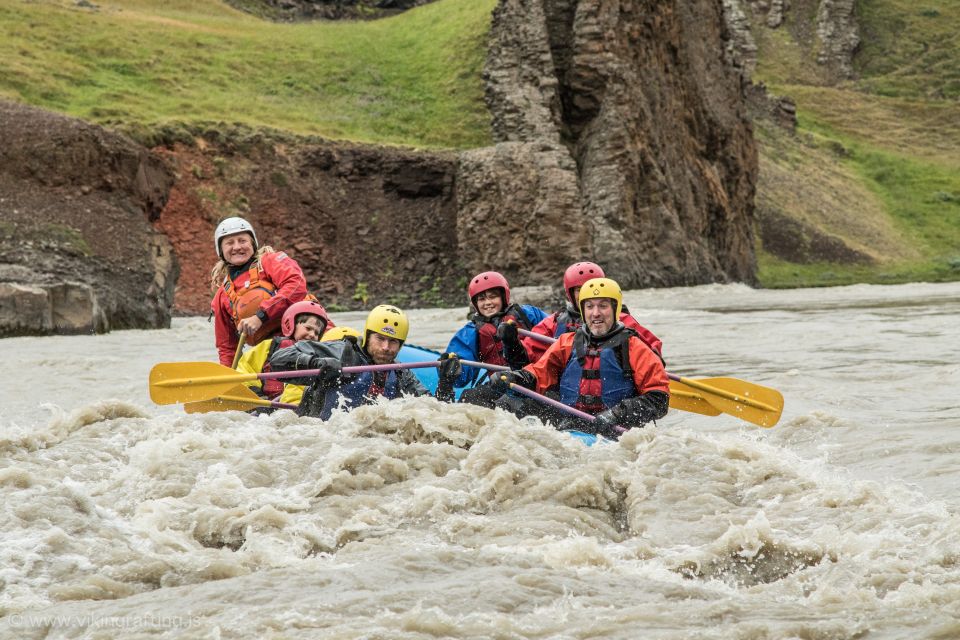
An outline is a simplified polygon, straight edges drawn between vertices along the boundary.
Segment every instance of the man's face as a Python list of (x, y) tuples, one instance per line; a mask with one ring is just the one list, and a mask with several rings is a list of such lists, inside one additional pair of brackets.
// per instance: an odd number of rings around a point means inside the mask
[(584, 321), (590, 333), (595, 336), (602, 336), (609, 332), (613, 327), (615, 322), (613, 301), (608, 298), (588, 299), (584, 304), (583, 309)]
[(475, 297), (475, 302), (478, 312), (485, 317), (490, 317), (501, 311), (503, 307), (502, 293), (500, 288), (493, 288), (482, 292)]
[(253, 240), (247, 232), (243, 232), (221, 238), (221, 249), (225, 262), (231, 265), (236, 266), (243, 265), (253, 257), (254, 253)]
[(388, 337), (374, 332), (370, 332), (367, 339), (366, 348), (375, 364), (388, 364), (393, 363), (402, 345), (401, 341), (395, 338)]

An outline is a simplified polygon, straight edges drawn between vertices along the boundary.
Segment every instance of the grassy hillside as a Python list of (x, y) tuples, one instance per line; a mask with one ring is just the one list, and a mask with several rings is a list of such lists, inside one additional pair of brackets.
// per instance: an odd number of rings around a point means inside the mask
[(0, 95), (100, 123), (142, 131), (181, 123), (230, 122), (344, 139), (415, 146), (465, 148), (489, 143), (489, 117), (482, 102), (483, 45), (495, 0), (443, 0), (389, 19), (370, 22), (276, 24), (261, 21), (213, 0), (95, 0), (96, 8), (82, 8), (72, 1), (44, 0), (0, 0)]
[(792, 138), (769, 127), (758, 127), (762, 160), (759, 199), (844, 240), (877, 259), (873, 266), (856, 266), (826, 263), (797, 265), (779, 260), (760, 250), (760, 281), (767, 286), (823, 285), (844, 283), (960, 279), (960, 3), (918, 2), (911, 0), (859, 0), (857, 9), (861, 24), (862, 47), (855, 60), (858, 80), (831, 84), (816, 63), (809, 39), (812, 3), (801, 1), (787, 15), (787, 24), (775, 31), (756, 26), (759, 55), (756, 79), (766, 82), (773, 92), (796, 99), (799, 123), (798, 135)]

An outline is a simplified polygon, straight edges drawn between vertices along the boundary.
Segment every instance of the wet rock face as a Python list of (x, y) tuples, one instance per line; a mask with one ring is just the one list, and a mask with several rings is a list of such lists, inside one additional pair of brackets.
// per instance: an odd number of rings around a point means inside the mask
[(150, 225), (164, 205), (173, 178), (161, 160), (127, 138), (77, 120), (7, 102), (0, 102), (0, 283), (6, 283), (7, 309), (20, 309), (20, 303), (43, 309), (0, 322), (0, 336), (168, 326), (177, 266), (169, 242)]
[[(575, 186), (579, 196), (564, 197), (539, 216), (537, 229), (559, 229), (549, 237), (557, 265), (588, 258), (601, 262), (625, 286), (677, 285), (716, 281), (755, 281), (755, 262), (751, 229), (757, 170), (757, 152), (745, 111), (742, 76), (725, 57), (727, 34), (720, 0), (615, 2), (611, 0), (502, 0), (495, 11), (485, 75), (496, 140), (560, 147), (557, 153), (569, 155), (569, 160), (528, 166), (536, 174), (527, 184), (545, 184), (544, 171), (571, 173), (563, 182)], [(487, 204), (471, 206), (493, 210), (511, 205), (516, 189), (486, 189)], [(492, 236), (479, 253), (498, 257), (500, 236)], [(540, 276), (531, 268), (518, 272), (521, 285)], [(462, 173), (472, 165), (462, 164), (459, 184), (470, 180)]]
[(471, 274), (493, 269), (503, 273), (511, 283), (556, 284), (569, 263), (568, 255), (588, 255), (591, 250), (589, 223), (582, 215), (559, 215), (579, 211), (581, 206), (575, 164), (566, 148), (559, 144), (504, 142), (495, 146), (461, 154), (458, 172), (457, 197), (458, 201), (457, 240), (463, 263)]
[(0, 282), (0, 335), (39, 335), (50, 334), (103, 333), (110, 326), (91, 286), (82, 283), (66, 282), (51, 285), (31, 286)]

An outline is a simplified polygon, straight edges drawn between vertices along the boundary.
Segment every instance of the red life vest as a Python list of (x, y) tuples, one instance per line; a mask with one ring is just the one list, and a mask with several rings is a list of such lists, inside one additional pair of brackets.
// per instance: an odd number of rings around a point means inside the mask
[[(223, 288), (229, 300), (230, 309), (234, 322), (238, 328), (241, 320), (256, 315), (263, 301), (275, 295), (276, 291), (275, 285), (265, 278), (261, 279), (261, 273), (259, 260), (255, 260), (247, 272), (248, 278), (246, 283), (240, 288), (236, 287), (229, 277), (225, 278)], [(250, 344), (255, 344), (268, 336), (276, 333), (279, 326), (280, 318), (273, 322), (268, 321), (252, 336), (247, 339)]]
[(502, 342), (497, 335), (497, 329), (500, 323), (508, 320), (512, 320), (525, 330), (529, 330), (532, 325), (523, 310), (517, 304), (511, 304), (504, 311), (489, 318), (476, 314), (472, 317), (476, 327), (478, 339), (477, 350), (479, 362), (501, 365), (508, 364), (502, 353)]
[[(262, 368), (262, 373), (267, 373), (271, 371), (270, 359), (276, 351), (293, 345), (296, 341), (289, 337), (279, 336), (275, 336), (272, 340), (266, 359)], [(273, 399), (280, 396), (283, 393), (284, 383), (280, 380), (269, 379), (262, 381), (262, 394), (269, 399)]]

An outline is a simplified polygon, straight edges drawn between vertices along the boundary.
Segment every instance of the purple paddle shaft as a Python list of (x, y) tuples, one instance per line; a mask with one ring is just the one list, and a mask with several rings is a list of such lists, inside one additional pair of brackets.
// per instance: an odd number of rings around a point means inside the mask
[[(425, 362), (395, 363), (376, 365), (378, 364), (369, 365), (353, 366), (343, 367), (341, 371), (345, 374), (354, 374), (368, 372), (437, 367), (440, 363), (437, 361), (429, 361)], [(294, 378), (316, 376), (322, 369), (309, 369), (303, 370), (261, 373), (257, 377), (262, 380)]]
[(584, 412), (558, 401), (533, 391), (515, 383), (510, 383), (510, 388), (515, 391), (522, 394), (554, 407), (560, 410), (590, 422), (595, 421), (595, 416)]
[(552, 344), (556, 342), (556, 338), (554, 338), (523, 329), (518, 329), (519, 334), (547, 344)]

